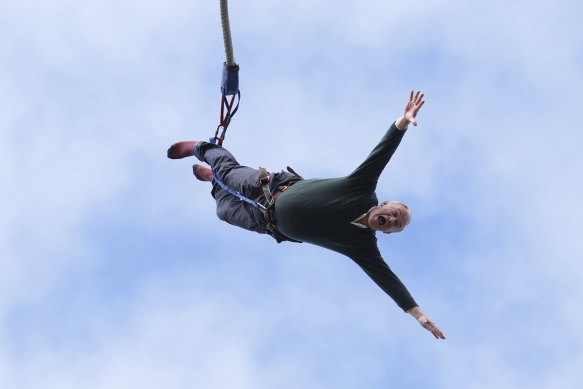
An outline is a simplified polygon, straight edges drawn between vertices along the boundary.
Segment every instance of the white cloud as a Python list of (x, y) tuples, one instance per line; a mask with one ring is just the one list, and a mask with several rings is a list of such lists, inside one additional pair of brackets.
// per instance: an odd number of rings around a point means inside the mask
[[(231, 4), (235, 52), (241, 63), (243, 101), (226, 143), (243, 163), (278, 168), (290, 164), (306, 176), (344, 174), (359, 163), (401, 109), (408, 89), (421, 87), (429, 93), (418, 127), (410, 130), (380, 184), (380, 193), (413, 201), (417, 223), (404, 235), (383, 240), (382, 249), (430, 316), (434, 318), (450, 338), (439, 345), (391, 303), (351, 262), (315, 248), (273, 245), (267, 238), (226, 227), (215, 220), (207, 188), (191, 179), (189, 161), (167, 161), (163, 155), (168, 144), (184, 138), (205, 138), (213, 132), (218, 113), (218, 81), (222, 54), (217, 4), (177, 1), (146, 6), (142, 3), (4, 2), (2, 6), (0, 93), (1, 254), (2, 387), (160, 387), (323, 387), (386, 386), (387, 382), (411, 385), (431, 382), (440, 387), (484, 387), (571, 386), (579, 377), (581, 338), (578, 333), (582, 247), (576, 234), (581, 230), (580, 135), (577, 92), (582, 84), (576, 3), (503, 3), (423, 2), (412, 5), (311, 2), (252, 2)], [(64, 310), (55, 300), (74, 301), (68, 294), (77, 295), (76, 305), (67, 312), (99, 345), (75, 338), (60, 345), (51, 338), (59, 332), (49, 326), (42, 331), (28, 322), (31, 339), (22, 351), (12, 341), (19, 318), (47, 318), (32, 311), (40, 305)], [(123, 247), (124, 239), (141, 242), (116, 255), (107, 231), (127, 230), (115, 242)], [(115, 273), (116, 265), (128, 272), (124, 281), (105, 283), (99, 267)], [(97, 289), (87, 295), (76, 289), (75, 277)], [(218, 253), (203, 250), (214, 233)], [(110, 304), (125, 311), (117, 319)], [(555, 365), (537, 354), (555, 356)], [(173, 244), (185, 251), (165, 252)]]

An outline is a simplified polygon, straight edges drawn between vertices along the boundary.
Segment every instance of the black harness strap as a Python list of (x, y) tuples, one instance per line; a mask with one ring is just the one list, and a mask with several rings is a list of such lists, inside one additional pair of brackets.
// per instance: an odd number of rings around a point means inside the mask
[(294, 242), (301, 242), (284, 236), (278, 229), (275, 218), (275, 201), (285, 190), (298, 181), (304, 179), (296, 173), (289, 165), (286, 169), (295, 176), (282, 182), (283, 183), (271, 191), (270, 184), (271, 177), (265, 168), (259, 167), (259, 182), (262, 188), (266, 203), (263, 207), (259, 208), (261, 211), (267, 224), (267, 228), (275, 239), (279, 242), (287, 240)]
[(267, 202), (267, 207), (270, 207), (274, 203), (271, 192), (270, 187), (270, 176), (266, 169), (262, 167), (259, 167), (259, 182), (261, 186)]

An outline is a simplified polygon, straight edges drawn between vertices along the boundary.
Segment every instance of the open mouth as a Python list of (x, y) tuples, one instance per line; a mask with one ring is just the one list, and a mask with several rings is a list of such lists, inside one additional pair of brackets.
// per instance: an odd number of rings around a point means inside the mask
[(379, 216), (378, 219), (378, 224), (381, 225), (381, 226), (386, 224), (386, 218), (383, 216)]

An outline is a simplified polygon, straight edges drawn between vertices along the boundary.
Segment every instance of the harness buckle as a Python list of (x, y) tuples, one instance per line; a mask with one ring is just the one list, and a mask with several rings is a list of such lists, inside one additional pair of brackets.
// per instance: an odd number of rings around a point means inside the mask
[(270, 176), (268, 175), (264, 176), (260, 176), (259, 181), (259, 182), (262, 186), (264, 185), (268, 185), (270, 181)]
[(259, 171), (259, 182), (261, 186), (265, 196), (268, 204), (271, 205), (272, 201), (272, 195), (271, 195), (269, 186), (270, 180), (270, 176), (266, 169), (260, 166)]

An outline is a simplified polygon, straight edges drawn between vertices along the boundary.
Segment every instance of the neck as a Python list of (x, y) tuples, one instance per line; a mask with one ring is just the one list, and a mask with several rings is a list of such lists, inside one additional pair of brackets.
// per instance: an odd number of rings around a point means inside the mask
[(370, 226), (368, 222), (369, 213), (368, 211), (365, 215), (358, 220), (356, 221), (359, 223), (369, 228), (370, 228)]

